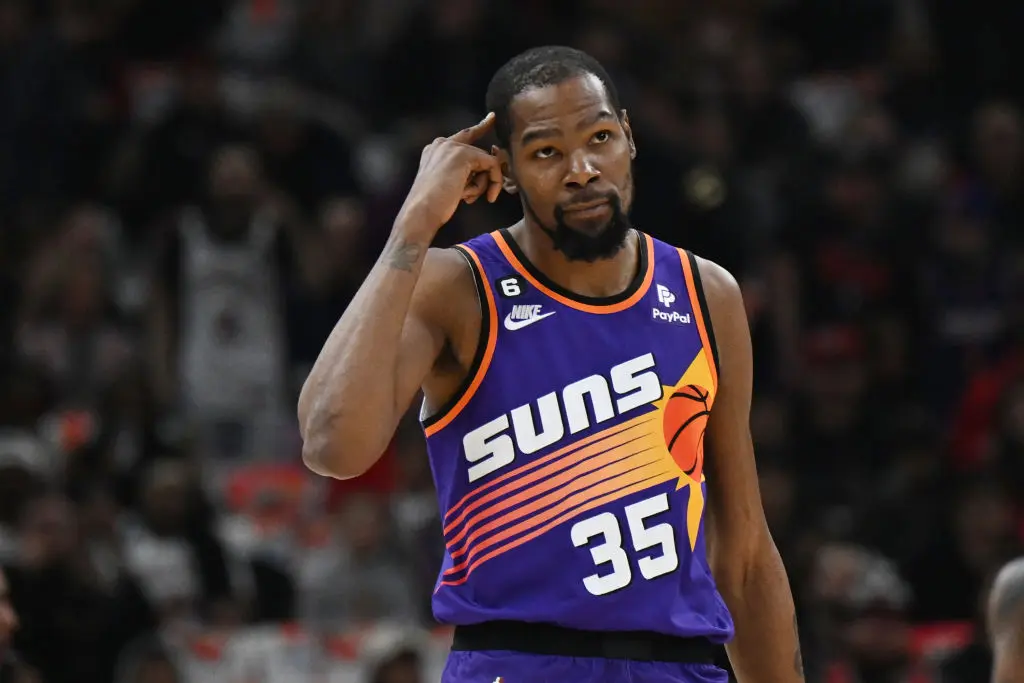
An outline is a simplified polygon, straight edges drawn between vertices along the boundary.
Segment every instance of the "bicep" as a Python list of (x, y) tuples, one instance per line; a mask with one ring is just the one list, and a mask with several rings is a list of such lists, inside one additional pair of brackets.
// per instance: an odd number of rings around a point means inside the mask
[(467, 283), (472, 288), (472, 277), (463, 258), (453, 251), (431, 249), (428, 253), (403, 326), (400, 341), (395, 379), (396, 416), (403, 415), (427, 378), (448, 343), (457, 322), (454, 312), (461, 310)]
[(707, 425), (707, 442), (709, 453), (707, 463), (712, 554), (720, 550), (734, 559), (757, 550), (766, 527), (761, 501), (753, 444), (749, 425), (752, 389), (752, 346), (749, 328), (739, 286), (729, 273), (715, 264), (700, 259), (700, 272), (708, 302), (715, 339), (718, 343), (719, 381), (717, 393)]
[(396, 415), (403, 415), (430, 371), (445, 345), (445, 334), (439, 325), (422, 311), (410, 311), (403, 326), (398, 353), (395, 394), (396, 402)]

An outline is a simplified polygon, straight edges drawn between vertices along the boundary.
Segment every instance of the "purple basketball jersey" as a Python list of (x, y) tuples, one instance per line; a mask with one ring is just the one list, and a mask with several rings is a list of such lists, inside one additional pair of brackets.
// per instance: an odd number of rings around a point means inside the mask
[(703, 471), (703, 432), (717, 389), (716, 352), (698, 275), (690, 254), (642, 234), (638, 275), (622, 295), (597, 300), (562, 290), (531, 265), (505, 230), (475, 238), (459, 248), (473, 267), (484, 310), (480, 349), (465, 386), (449, 405), (424, 422), (431, 465), (439, 497), (446, 551), (433, 600), (434, 615), (441, 623), (468, 624), (494, 620), (545, 622), (583, 630), (645, 630), (725, 642), (733, 633), (732, 619), (716, 588), (707, 561), (704, 538), (705, 485)]

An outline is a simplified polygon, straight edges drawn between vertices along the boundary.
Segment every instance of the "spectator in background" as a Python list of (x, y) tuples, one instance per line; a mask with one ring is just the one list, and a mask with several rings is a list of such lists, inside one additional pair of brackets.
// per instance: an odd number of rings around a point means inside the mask
[(297, 568), (300, 618), (319, 627), (367, 624), (378, 620), (400, 623), (416, 623), (419, 618), (419, 605), (415, 599), (412, 578), (392, 540), (391, 525), (385, 508), (380, 500), (366, 493), (354, 493), (344, 500), (335, 518), (334, 532), (330, 540), (314, 553), (309, 553)]
[(954, 387), (963, 386), (969, 376), (982, 367), (990, 358), (1009, 323), (1007, 305), (1013, 295), (1007, 275), (1007, 253), (998, 253), (992, 209), (989, 203), (976, 192), (961, 191), (948, 199), (936, 221), (930, 237), (931, 256), (922, 267), (920, 289), (930, 313), (925, 347), (928, 352), (923, 379), (932, 390), (930, 397), (940, 412), (949, 411), (957, 395)]
[(101, 398), (97, 442), (90, 457), (78, 457), (72, 464), (84, 471), (74, 472), (76, 478), (84, 480), (106, 480), (120, 504), (135, 505), (142, 474), (152, 461), (173, 452), (182, 446), (180, 435), (174, 435), (172, 421), (162, 415), (151, 387), (145, 364), (140, 362), (125, 366), (116, 381)]
[(332, 197), (326, 200), (319, 209), (319, 230), (323, 238), (322, 247), (330, 267), (323, 268), (319, 273), (307, 273), (300, 280), (291, 279), (288, 312), (287, 310), (291, 360), (306, 373), (316, 359), (323, 340), (328, 336), (354, 295), (367, 271), (367, 233), (369, 229), (366, 206), (358, 196)]
[(200, 455), (236, 461), (271, 457), (281, 449), (290, 392), (286, 367), (287, 351), (284, 321), (284, 283), (292, 271), (313, 277), (327, 267), (315, 232), (308, 230), (287, 200), (267, 189), (258, 156), (248, 147), (232, 146), (219, 149), (210, 163), (206, 201), (201, 205), (183, 209), (164, 238), (149, 334), (154, 347), (155, 387), (164, 400), (179, 400), (186, 420), (197, 429)]
[(823, 611), (816, 615), (826, 639), (824, 666), (815, 676), (828, 683), (923, 683), (927, 680), (914, 670), (908, 613), (911, 597), (910, 588), (886, 558), (856, 546), (829, 545), (822, 548), (818, 556), (811, 586)]
[(157, 461), (151, 465), (143, 481), (139, 504), (140, 516), (126, 524), (122, 541), (125, 567), (139, 583), (161, 626), (173, 631), (189, 628), (204, 619), (233, 623), (242, 618), (241, 605), (235, 600), (239, 582), (246, 580), (233, 572), (224, 547), (200, 517), (201, 507), (194, 502), (200, 494), (194, 480), (183, 463), (175, 461)]
[(906, 564), (905, 573), (915, 588), (916, 600), (913, 613), (918, 621), (971, 620), (976, 615), (977, 600), (986, 580), (999, 566), (1019, 552), (1020, 548), (1014, 502), (1003, 480), (986, 475), (973, 478), (955, 480), (945, 498), (945, 515), (952, 533), (936, 529), (925, 549)]
[(266, 177), (271, 185), (287, 195), (305, 215), (311, 215), (328, 196), (352, 194), (357, 188), (357, 182), (353, 175), (351, 146), (338, 133), (336, 129), (343, 126), (334, 120), (339, 117), (318, 111), (314, 101), (306, 101), (299, 92), (284, 83), (269, 92), (256, 109), (253, 129), (255, 146), (261, 156)]
[(137, 612), (131, 603), (131, 592), (109, 590), (99, 578), (81, 541), (73, 509), (64, 497), (50, 493), (34, 500), (26, 506), (19, 529), (20, 552), (17, 562), (7, 569), (14, 606), (21, 618), (21, 629), (15, 634), (14, 645), (27, 662), (38, 669), (46, 683), (102, 683), (110, 680), (117, 654), (139, 624), (129, 617)]
[(231, 114), (221, 92), (221, 68), (214, 55), (200, 51), (191, 53), (181, 60), (178, 70), (179, 96), (153, 127), (143, 131), (135, 157), (135, 173), (126, 173), (125, 181), (131, 200), (126, 208), (128, 216), (136, 226), (147, 226), (162, 214), (181, 205), (199, 201), (206, 192), (209, 159), (216, 150), (244, 135), (244, 130)]
[(369, 637), (365, 655), (367, 662), (366, 673), (363, 683), (423, 683), (426, 679), (423, 668), (425, 664), (423, 634), (416, 629), (405, 626), (390, 626), (374, 633)]
[(42, 250), (23, 309), (18, 338), (18, 350), (21, 357), (45, 369), (59, 405), (67, 409), (95, 410), (101, 395), (116, 381), (121, 368), (129, 364), (134, 352), (133, 342), (119, 317), (115, 296), (115, 281), (109, 269), (103, 245), (104, 235), (103, 215), (90, 208), (79, 208), (69, 218), (63, 242), (57, 249)]
[(795, 463), (803, 475), (815, 481), (807, 490), (808, 503), (822, 511), (833, 533), (842, 534), (848, 532), (865, 498), (873, 495), (871, 478), (875, 473), (873, 458), (882, 456), (869, 422), (868, 409), (873, 401), (869, 401), (869, 379), (866, 374), (865, 346), (862, 331), (854, 325), (835, 325), (810, 331), (804, 336), (803, 387), (796, 400), (801, 410), (790, 445)]
[(118, 666), (118, 674), (112, 683), (181, 683), (183, 679), (171, 653), (157, 641), (144, 640), (131, 646), (124, 654)]
[(1021, 199), (1021, 188), (1024, 181), (1024, 129), (1019, 109), (1009, 102), (989, 101), (978, 108), (974, 114), (971, 131), (971, 175), (969, 181), (992, 212), (997, 225), (1004, 234), (1016, 243), (1020, 244), (1019, 230), (1014, 229), (1024, 218), (1024, 206)]

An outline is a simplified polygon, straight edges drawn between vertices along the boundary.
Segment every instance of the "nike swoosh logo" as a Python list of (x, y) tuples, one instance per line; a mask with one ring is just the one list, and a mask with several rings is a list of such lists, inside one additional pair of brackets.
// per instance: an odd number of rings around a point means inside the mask
[(514, 331), (528, 326), (555, 314), (556, 311), (552, 311), (547, 313), (541, 314), (531, 318), (520, 320), (513, 320), (511, 317), (511, 313), (506, 316), (504, 320), (504, 327), (510, 331)]

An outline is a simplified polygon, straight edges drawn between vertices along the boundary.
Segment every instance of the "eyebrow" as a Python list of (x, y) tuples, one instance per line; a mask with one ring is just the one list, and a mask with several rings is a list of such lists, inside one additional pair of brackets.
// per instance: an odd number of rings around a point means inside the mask
[[(520, 137), (520, 145), (525, 146), (538, 140), (555, 137), (561, 135), (561, 130), (556, 127), (540, 127), (529, 129)], [(599, 122), (617, 119), (615, 115), (606, 109), (601, 110), (590, 116), (580, 121), (576, 126), (577, 131), (583, 130), (592, 126)]]

